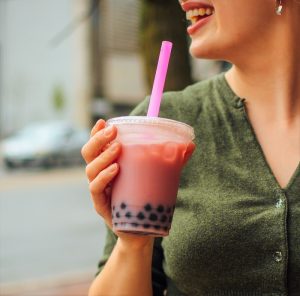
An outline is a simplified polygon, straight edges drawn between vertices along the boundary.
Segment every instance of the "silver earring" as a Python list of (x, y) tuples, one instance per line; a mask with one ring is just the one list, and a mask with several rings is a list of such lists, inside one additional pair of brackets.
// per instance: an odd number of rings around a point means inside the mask
[(276, 14), (280, 16), (281, 14), (282, 16), (283, 8), (282, 0), (276, 0)]

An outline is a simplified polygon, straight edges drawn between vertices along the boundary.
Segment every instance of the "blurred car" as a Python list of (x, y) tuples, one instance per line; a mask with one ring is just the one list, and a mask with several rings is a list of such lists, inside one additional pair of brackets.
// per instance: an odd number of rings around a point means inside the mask
[(35, 123), (24, 127), (11, 136), (3, 140), (1, 144), (2, 156), (4, 163), (7, 168), (13, 168), (22, 166), (31, 165), (47, 167), (58, 164), (68, 164), (83, 161), (80, 152), (82, 147), (87, 141), (89, 137), (89, 130), (77, 128), (66, 122), (57, 121), (51, 122)]

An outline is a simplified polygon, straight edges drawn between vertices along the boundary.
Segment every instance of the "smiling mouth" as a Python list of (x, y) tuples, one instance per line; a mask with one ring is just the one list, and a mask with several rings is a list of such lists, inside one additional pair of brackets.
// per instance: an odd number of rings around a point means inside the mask
[(192, 25), (199, 21), (200, 20), (204, 19), (210, 16), (214, 13), (214, 9), (210, 7), (203, 7), (199, 8), (191, 9), (187, 11), (186, 12), (186, 19), (190, 21)]

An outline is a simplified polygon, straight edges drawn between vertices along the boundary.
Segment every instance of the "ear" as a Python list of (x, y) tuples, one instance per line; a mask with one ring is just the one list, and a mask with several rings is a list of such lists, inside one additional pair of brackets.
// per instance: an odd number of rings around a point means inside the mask
[(193, 153), (196, 147), (196, 145), (192, 142), (190, 142), (187, 147), (185, 154), (184, 153), (183, 166), (184, 166), (189, 159)]

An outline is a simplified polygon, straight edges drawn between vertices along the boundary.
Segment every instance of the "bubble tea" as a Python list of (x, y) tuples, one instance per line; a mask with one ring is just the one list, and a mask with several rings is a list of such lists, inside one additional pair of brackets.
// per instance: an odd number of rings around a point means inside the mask
[(122, 144), (122, 151), (118, 161), (120, 170), (112, 186), (112, 201), (111, 199), (113, 230), (120, 231), (143, 235), (164, 236), (168, 235), (171, 225), (179, 184), (180, 174), (184, 164), (184, 160), (188, 145), (194, 138), (194, 133), (193, 128), (183, 123), (165, 118), (136, 116), (129, 116), (127, 117), (121, 117), (108, 120), (107, 125), (115, 125), (118, 130), (118, 135), (116, 140)]

